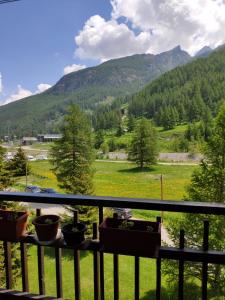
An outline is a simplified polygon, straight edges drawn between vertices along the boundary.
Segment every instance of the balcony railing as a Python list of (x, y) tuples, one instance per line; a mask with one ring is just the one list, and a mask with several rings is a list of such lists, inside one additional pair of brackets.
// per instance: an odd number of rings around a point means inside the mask
[[(88, 240), (80, 246), (75, 247), (67, 246), (62, 242), (47, 246), (39, 245), (32, 235), (27, 236), (24, 240), (20, 241), (22, 292), (12, 292), (13, 284), (11, 250), (11, 242), (7, 241), (3, 241), (4, 248), (5, 274), (6, 281), (5, 287), (0, 290), (0, 299), (59, 299), (63, 299), (62, 256), (62, 248), (66, 248), (73, 249), (74, 269), (74, 285), (74, 299), (78, 300), (82, 299), (80, 265), (80, 251), (84, 251), (88, 250), (93, 252), (93, 285), (94, 289), (93, 294), (94, 300), (105, 300), (104, 250), (98, 239), (98, 231), (97, 222), (93, 226), (93, 238)], [(225, 205), (221, 204), (211, 203), (182, 202), (174, 201), (165, 201), (146, 199), (135, 199), (106, 197), (84, 196), (65, 195), (57, 194), (52, 195), (40, 194), (16, 193), (0, 192), (0, 200), (20, 202), (53, 204), (72, 205), (94, 206), (98, 208), (98, 220), (99, 224), (103, 221), (104, 215), (104, 208), (109, 207), (117, 207), (166, 212), (192, 213), (197, 214), (220, 215), (225, 215)], [(160, 247), (159, 254), (156, 259), (156, 274), (155, 299), (161, 300), (161, 263), (162, 259), (177, 260), (179, 265), (178, 288), (177, 299), (184, 300), (184, 264), (186, 261), (202, 263), (201, 296), (203, 300), (207, 300), (208, 270), (208, 264), (225, 264), (225, 253), (220, 251), (215, 251), (208, 249), (209, 227), (209, 223), (205, 220), (204, 225), (203, 244), (201, 249), (195, 249), (185, 248), (185, 234), (183, 230), (180, 231), (180, 243), (179, 248), (171, 247)], [(44, 263), (44, 253), (45, 247), (53, 247), (55, 252), (56, 284), (56, 293), (55, 297), (46, 297)], [(36, 298), (29, 293), (29, 273), (27, 259), (27, 244), (37, 245), (38, 271), (39, 298)], [(124, 255), (124, 253), (113, 253), (113, 294), (111, 299), (118, 300), (124, 298), (119, 293), (119, 254)], [(137, 254), (133, 254), (134, 258), (134, 300), (140, 300), (140, 258)], [(40, 210), (37, 210), (37, 214), (40, 214)]]

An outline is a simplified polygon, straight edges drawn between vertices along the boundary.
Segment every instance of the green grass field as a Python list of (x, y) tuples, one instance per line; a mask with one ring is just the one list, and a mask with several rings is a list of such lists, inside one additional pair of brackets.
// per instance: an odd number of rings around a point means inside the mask
[[(180, 166), (158, 165), (151, 169), (146, 169), (142, 172), (137, 169), (134, 164), (127, 163), (95, 162), (94, 165), (95, 170), (94, 181), (96, 195), (109, 196), (147, 198), (153, 198), (160, 199), (160, 175), (163, 174), (164, 199), (173, 199), (177, 200), (181, 199), (185, 192), (185, 187), (189, 183), (191, 174), (196, 167), (192, 166)], [(120, 272), (120, 286), (121, 300), (127, 300), (134, 299), (134, 257), (120, 256), (119, 260)], [(155, 299), (155, 275), (156, 271), (154, 259), (141, 259), (140, 276), (140, 300), (151, 300)], [(54, 175), (50, 169), (52, 165), (47, 161), (35, 161), (30, 163), (32, 169), (32, 173), (29, 177), (29, 184), (34, 184), (43, 187), (51, 187), (62, 193), (57, 185), (57, 181)], [(82, 252), (81, 267), (81, 281), (82, 299), (86, 300), (93, 299), (93, 255), (89, 252)], [(63, 279), (64, 299), (74, 299), (73, 275), (73, 261), (72, 252), (63, 250)], [(55, 276), (55, 267), (54, 254), (50, 248), (45, 248), (45, 262), (46, 290), (48, 295), (56, 295)], [(28, 262), (29, 270), (30, 288), (31, 292), (38, 293), (37, 262), (36, 248), (33, 245), (29, 250), (29, 258)], [(112, 255), (105, 254), (105, 282), (106, 300), (113, 300), (113, 262)], [(144, 218), (155, 217), (156, 213), (142, 212), (135, 210), (133, 216)], [(167, 295), (164, 299), (173, 299), (173, 296), (170, 297), (166, 291), (166, 282), (163, 276), (163, 281), (164, 291)], [(25, 182), (25, 178), (20, 178), (18, 187), (23, 190)], [(21, 290), (21, 281), (18, 281), (16, 288)]]
[[(185, 192), (185, 188), (189, 182), (192, 173), (197, 166), (157, 165), (150, 169), (145, 169), (142, 171), (138, 170), (134, 164), (123, 162), (114, 163), (112, 162), (94, 162), (94, 168), (95, 172), (94, 177), (95, 195), (104, 196), (147, 198), (151, 198), (160, 199), (161, 195), (160, 182), (160, 175), (163, 174), (163, 189), (164, 199), (170, 199), (177, 200), (182, 199)], [(28, 179), (28, 183), (38, 185), (42, 187), (51, 187), (60, 192), (64, 192), (58, 188), (57, 181), (51, 170), (51, 166), (49, 161), (35, 161), (30, 163), (32, 169), (32, 173)], [(19, 182), (21, 186), (25, 185), (25, 178), (20, 178)]]

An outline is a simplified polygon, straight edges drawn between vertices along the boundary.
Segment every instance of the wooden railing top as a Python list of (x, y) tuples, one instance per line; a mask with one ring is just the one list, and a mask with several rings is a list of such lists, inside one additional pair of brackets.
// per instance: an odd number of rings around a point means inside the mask
[(36, 203), (54, 204), (71, 205), (83, 205), (87, 206), (108, 207), (115, 207), (128, 208), (149, 210), (158, 211), (176, 212), (195, 213), (219, 215), (225, 215), (225, 204), (216, 203), (212, 202), (208, 203), (204, 202), (177, 201), (171, 200), (158, 200), (154, 199), (132, 198), (125, 198), (102, 196), (95, 196), (89, 195), (85, 196), (81, 195), (59, 194), (26, 193), (18, 192), (0, 192), (0, 200), (21, 202)]

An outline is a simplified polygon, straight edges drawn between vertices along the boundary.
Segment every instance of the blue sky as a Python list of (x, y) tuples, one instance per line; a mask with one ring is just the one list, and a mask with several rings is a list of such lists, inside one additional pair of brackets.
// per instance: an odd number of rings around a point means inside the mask
[(65, 74), (115, 58), (126, 56), (138, 53), (158, 53), (169, 50), (178, 45), (191, 54), (193, 54), (207, 44), (213, 48), (225, 42), (225, 5), (223, 0), (90, 0), (21, 0), (16, 2), (0, 5), (0, 104), (6, 104), (45, 90), (55, 83)]
[(106, 18), (110, 16), (111, 9), (110, 2), (103, 0), (94, 1), (92, 0), (85, 0), (81, 1), (73, 0), (22, 0), (17, 2), (0, 5), (0, 71), (2, 75), (3, 92), (0, 99), (4, 98), (16, 91), (18, 84), (24, 88), (34, 91), (40, 83), (54, 84), (63, 74), (63, 70), (65, 66), (73, 64), (91, 65), (96, 64), (96, 60), (90, 60), (84, 59), (81, 61), (78, 57), (74, 57), (75, 44), (74, 37), (83, 26), (86, 20), (93, 15), (100, 14)]

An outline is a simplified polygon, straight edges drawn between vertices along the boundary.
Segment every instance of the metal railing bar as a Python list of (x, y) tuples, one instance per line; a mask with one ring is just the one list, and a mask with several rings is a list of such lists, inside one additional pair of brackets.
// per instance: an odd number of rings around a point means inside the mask
[(63, 298), (63, 294), (62, 277), (62, 249), (60, 248), (55, 248), (55, 256), (56, 274), (56, 284), (57, 294), (57, 298)]
[[(207, 300), (207, 291), (208, 273), (208, 264), (207, 262), (203, 262), (202, 269), (202, 300)], [(203, 242), (203, 251), (208, 251), (209, 241), (209, 223), (206, 219), (206, 221), (204, 221), (204, 225)]]
[[(44, 247), (39, 245), (37, 247), (38, 268), (38, 274), (39, 292), (42, 295), (46, 294), (45, 293), (45, 284), (44, 267)], [(39, 216), (41, 215), (41, 210), (39, 209), (36, 210), (36, 215)]]
[(134, 290), (135, 294), (135, 300), (139, 300), (140, 286), (140, 258), (137, 256), (135, 256), (135, 269), (134, 267), (135, 273), (135, 292)]
[(20, 243), (21, 261), (21, 265), (22, 283), (22, 288), (23, 292), (29, 292), (29, 282), (28, 273), (27, 250), (27, 244), (25, 243)]
[(78, 250), (74, 250), (74, 280), (75, 296), (75, 300), (79, 300), (81, 299), (80, 284), (80, 251)]
[(4, 249), (5, 267), (6, 284), (6, 288), (8, 289), (12, 289), (12, 258), (11, 243), (6, 241), (4, 241), (3, 244)]
[[(100, 294), (101, 300), (104, 300), (105, 298), (105, 284), (104, 267), (104, 253), (100, 252), (100, 283)], [(98, 209), (99, 211), (99, 223), (100, 225), (103, 221), (104, 215), (104, 208), (101, 206), (100, 205)]]
[(114, 286), (114, 300), (119, 300), (119, 258), (117, 254), (114, 254), (113, 257), (113, 270)]
[[(100, 253), (98, 251), (94, 250), (93, 253), (93, 260), (94, 278), (94, 300), (100, 300), (100, 264), (99, 255)], [(93, 223), (93, 239), (97, 239), (97, 223)]]
[[(181, 259), (179, 261), (179, 275), (178, 292), (178, 298), (179, 300), (183, 300), (184, 294), (184, 261), (185, 260)], [(184, 249), (185, 240), (184, 239), (184, 230), (180, 230), (180, 236), (179, 245), (181, 250)]]
[(124, 198), (110, 197), (88, 196), (75, 195), (59, 194), (50, 195), (42, 194), (24, 193), (0, 192), (0, 200), (20, 202), (35, 203), (39, 203), (71, 205), (99, 206), (106, 207), (111, 207), (134, 208), (139, 209), (161, 211), (176, 212), (180, 212), (202, 214), (225, 215), (225, 204), (216, 203), (210, 202), (211, 203), (199, 202), (180, 201), (168, 200), (143, 199), (135, 198)]

